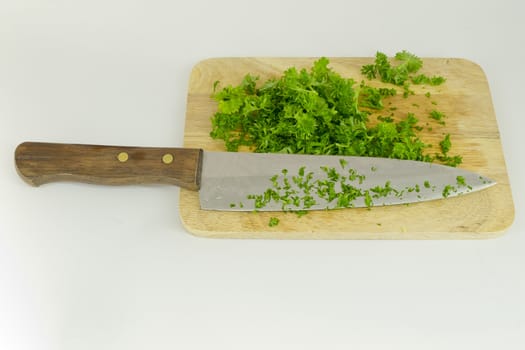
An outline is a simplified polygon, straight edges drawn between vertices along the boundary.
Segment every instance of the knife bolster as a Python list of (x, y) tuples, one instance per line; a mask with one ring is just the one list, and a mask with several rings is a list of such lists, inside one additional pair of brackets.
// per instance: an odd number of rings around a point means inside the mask
[(109, 185), (153, 184), (169, 184), (192, 190), (199, 190), (202, 165), (202, 149), (177, 148), (129, 147), (51, 143), (29, 142), (24, 142), (17, 147), (15, 153), (15, 165), (20, 176), (28, 183), (35, 186), (51, 182), (70, 181), (96, 184)]

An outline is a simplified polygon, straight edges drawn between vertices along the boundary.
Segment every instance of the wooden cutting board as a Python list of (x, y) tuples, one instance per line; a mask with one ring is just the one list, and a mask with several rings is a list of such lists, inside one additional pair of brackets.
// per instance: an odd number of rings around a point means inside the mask
[[(452, 147), (450, 154), (459, 154), (463, 156), (462, 168), (480, 173), (497, 181), (497, 185), (486, 190), (463, 196), (408, 205), (324, 211), (313, 211), (301, 217), (292, 213), (238, 212), (203, 211), (199, 208), (198, 193), (185, 190), (180, 191), (180, 214), (183, 225), (189, 232), (202, 237), (286, 239), (466, 239), (495, 237), (503, 233), (514, 220), (514, 206), (497, 124), (488, 84), (484, 73), (478, 65), (468, 60), (447, 58), (425, 58), (422, 72), (431, 75), (441, 75), (447, 78), (446, 83), (437, 87), (423, 86), (411, 86), (416, 94), (404, 99), (401, 94), (393, 98), (393, 106), (397, 107), (394, 115), (405, 116), (409, 112), (414, 113), (422, 126), (428, 121), (433, 126), (432, 131), (422, 131), (421, 138), (435, 144), (447, 133), (451, 134)], [(210, 138), (211, 119), (217, 108), (216, 102), (210, 97), (214, 82), (220, 80), (221, 86), (238, 85), (247, 73), (259, 76), (261, 81), (282, 75), (283, 71), (292, 66), (309, 69), (316, 58), (212, 58), (200, 62), (192, 69), (188, 89), (184, 146), (224, 151), (223, 143)], [(352, 78), (359, 82), (364, 78), (360, 73), (361, 66), (373, 62), (373, 58), (330, 58), (330, 67), (343, 76)], [(433, 108), (446, 114), (446, 126), (434, 125), (428, 115)], [(277, 217), (281, 222), (273, 228), (268, 225), (270, 217)], [(371, 80), (370, 85), (382, 84)], [(387, 115), (391, 112), (384, 110), (382, 115)]]

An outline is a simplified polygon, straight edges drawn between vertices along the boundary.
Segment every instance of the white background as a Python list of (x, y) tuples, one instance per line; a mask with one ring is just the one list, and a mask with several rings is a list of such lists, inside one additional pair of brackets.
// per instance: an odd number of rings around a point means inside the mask
[[(523, 1), (417, 1), (281, 0), (101, 1), (3, 0), (0, 4), (0, 350), (37, 349), (525, 349), (525, 251), (523, 137), (523, 105), (525, 89), (525, 26)], [(15, 145), (26, 140), (147, 146), (182, 146), (187, 83), (192, 66), (204, 58), (220, 56), (373, 56), (378, 49), (390, 55), (404, 48), (421, 56), (460, 57), (476, 61), (484, 70), (490, 84), (516, 207), (516, 221), (502, 238), (479, 241), (307, 241), (217, 240), (196, 238), (183, 230), (178, 216), (178, 188), (141, 186), (121, 188), (62, 183), (32, 189), (17, 176), (13, 163)]]

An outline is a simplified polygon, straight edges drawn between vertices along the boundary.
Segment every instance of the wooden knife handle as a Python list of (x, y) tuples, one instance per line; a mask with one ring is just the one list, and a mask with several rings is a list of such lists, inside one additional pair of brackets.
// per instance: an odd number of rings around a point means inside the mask
[(15, 162), (18, 173), (25, 181), (34, 186), (57, 181), (71, 181), (107, 185), (150, 184), (170, 184), (192, 190), (198, 190), (200, 186), (200, 178), (203, 153), (202, 149), (133, 147), (69, 144), (30, 142), (24, 142), (17, 147), (15, 153)]

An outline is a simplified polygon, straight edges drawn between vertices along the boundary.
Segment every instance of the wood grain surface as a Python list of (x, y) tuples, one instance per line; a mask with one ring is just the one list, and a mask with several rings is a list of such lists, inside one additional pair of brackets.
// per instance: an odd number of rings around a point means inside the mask
[(154, 184), (169, 184), (196, 191), (200, 186), (200, 176), (202, 160), (202, 149), (113, 146), (35, 142), (24, 142), (18, 146), (15, 152), (15, 165), (18, 173), (29, 185), (38, 186), (47, 183), (61, 181), (71, 181), (96, 184), (109, 185)]
[[(463, 156), (462, 168), (480, 173), (497, 181), (497, 185), (485, 190), (464, 196), (408, 205), (309, 212), (306, 216), (299, 217), (292, 213), (244, 212), (222, 212), (200, 210), (197, 192), (180, 189), (180, 214), (183, 225), (190, 232), (200, 237), (286, 239), (471, 239), (495, 237), (502, 234), (514, 220), (514, 207), (496, 119), (489, 88), (485, 75), (480, 66), (468, 60), (451, 58), (425, 58), (422, 72), (431, 75), (443, 75), (447, 80), (445, 84), (437, 87), (421, 86), (411, 86), (416, 94), (406, 99), (400, 94), (392, 99), (396, 116), (405, 116), (409, 112), (414, 113), (423, 126), (429, 120), (428, 115), (433, 108), (446, 114), (446, 126), (422, 131), (421, 139), (435, 144), (450, 132), (452, 144), (451, 154), (459, 154)], [(259, 75), (261, 82), (271, 77), (279, 77), (288, 67), (309, 68), (317, 58), (211, 58), (198, 63), (192, 70), (188, 88), (184, 146), (209, 150), (224, 150), (224, 144), (209, 137), (211, 129), (211, 119), (218, 105), (211, 97), (213, 83), (219, 79), (222, 86), (239, 84), (245, 74)], [(360, 74), (360, 66), (373, 62), (373, 58), (330, 58), (330, 67), (343, 76), (353, 78), (358, 82), (365, 78)], [(271, 217), (279, 218), (280, 224), (272, 228), (268, 224)], [(370, 85), (382, 84), (371, 80)], [(431, 97), (424, 96), (429, 91)]]

